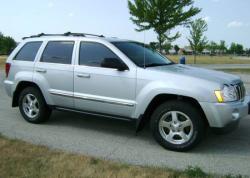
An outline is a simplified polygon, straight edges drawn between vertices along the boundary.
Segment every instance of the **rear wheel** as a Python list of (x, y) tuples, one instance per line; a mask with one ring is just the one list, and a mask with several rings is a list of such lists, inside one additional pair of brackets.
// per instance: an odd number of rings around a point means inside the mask
[(181, 101), (170, 101), (162, 104), (155, 110), (151, 117), (151, 127), (153, 134), (154, 138), (164, 147), (171, 150), (178, 151), (185, 151), (189, 150), (198, 144), (202, 139), (204, 135), (205, 131), (205, 125), (204, 120), (202, 116), (196, 107), (188, 103)]
[(51, 113), (51, 109), (48, 107), (41, 93), (37, 88), (33, 87), (28, 87), (24, 89), (23, 90), (19, 96), (19, 109), (22, 115), (26, 121), (33, 123), (39, 123), (47, 121), (49, 118)]

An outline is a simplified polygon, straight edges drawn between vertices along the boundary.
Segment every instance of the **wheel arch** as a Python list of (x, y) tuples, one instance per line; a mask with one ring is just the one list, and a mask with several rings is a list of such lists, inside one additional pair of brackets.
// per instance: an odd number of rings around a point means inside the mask
[(12, 105), (12, 107), (17, 107), (18, 105), (18, 99), (20, 94), (22, 90), (28, 87), (32, 87), (36, 88), (41, 92), (43, 97), (44, 97), (43, 93), (39, 86), (33, 82), (29, 81), (20, 81), (17, 85), (15, 90), (13, 94)]
[(206, 126), (209, 126), (208, 120), (201, 106), (197, 100), (191, 97), (181, 95), (169, 94), (158, 94), (152, 99), (146, 108), (146, 109), (144, 113), (140, 115), (139, 119), (137, 120), (136, 127), (136, 132), (141, 131), (150, 120), (150, 117), (155, 109), (161, 104), (167, 101), (176, 100), (184, 101), (190, 103), (196, 107), (198, 109), (202, 116), (206, 124)]

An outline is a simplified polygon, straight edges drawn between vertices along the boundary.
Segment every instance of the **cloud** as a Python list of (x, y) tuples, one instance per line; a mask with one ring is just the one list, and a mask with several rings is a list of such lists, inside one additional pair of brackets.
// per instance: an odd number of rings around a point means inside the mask
[(244, 25), (243, 22), (239, 21), (232, 21), (228, 23), (227, 27), (229, 28), (233, 28), (242, 27)]
[(73, 17), (74, 15), (73, 11), (72, 13), (71, 11), (68, 15), (69, 17)]
[(207, 17), (201, 18), (207, 22), (210, 22), (211, 21), (211, 17), (209, 16), (205, 16)]
[(53, 2), (49, 2), (48, 5), (49, 8), (53, 8), (54, 7), (54, 3)]

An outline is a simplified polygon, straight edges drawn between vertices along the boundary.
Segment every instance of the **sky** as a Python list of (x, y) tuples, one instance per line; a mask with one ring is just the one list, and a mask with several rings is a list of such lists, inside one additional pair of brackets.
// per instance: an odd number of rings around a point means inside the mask
[[(152, 30), (144, 32), (137, 32), (133, 29), (137, 27), (129, 20), (130, 16), (127, 4), (127, 0), (42, 0), (0, 0), (0, 5), (1, 9), (0, 14), (0, 32), (7, 36), (11, 36), (17, 41), (21, 41), (21, 37), (42, 33), (62, 33), (70, 31), (73, 32), (80, 32), (100, 34), (110, 37), (116, 37), (124, 39), (136, 40), (147, 43), (152, 41), (156, 41), (156, 33)], [(221, 40), (225, 40), (228, 46), (232, 42), (236, 42), (242, 44), (247, 48), (250, 48), (250, 15), (249, 10), (250, 4), (250, 0), (195, 0), (194, 6), (198, 7), (202, 9), (201, 13), (192, 18), (202, 18), (208, 22), (208, 30), (206, 33), (207, 39), (218, 42)], [(179, 31), (182, 36), (172, 43), (182, 47), (188, 44), (187, 38), (189, 34), (187, 28), (182, 27), (178, 27), (172, 32)]]

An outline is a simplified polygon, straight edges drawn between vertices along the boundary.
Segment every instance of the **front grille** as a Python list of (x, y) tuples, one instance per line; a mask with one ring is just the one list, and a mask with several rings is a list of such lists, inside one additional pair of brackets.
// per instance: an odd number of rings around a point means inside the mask
[(243, 83), (241, 82), (242, 83), (235, 84), (233, 85), (235, 89), (237, 97), (237, 100), (243, 100), (245, 96), (246, 91)]

